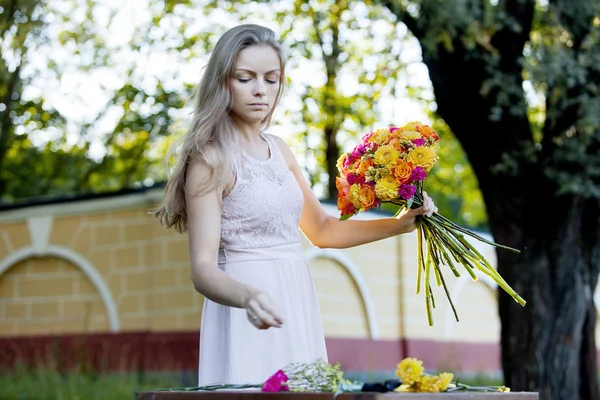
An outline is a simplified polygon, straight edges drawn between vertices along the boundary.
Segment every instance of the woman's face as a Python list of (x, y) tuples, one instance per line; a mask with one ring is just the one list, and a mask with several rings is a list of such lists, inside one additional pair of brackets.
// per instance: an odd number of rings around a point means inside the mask
[(279, 91), (281, 74), (281, 66), (278, 54), (272, 47), (265, 45), (255, 45), (244, 49), (238, 54), (230, 81), (230, 88), (232, 95), (232, 101), (230, 112), (235, 120), (255, 123), (259, 123), (265, 119), (272, 109)]

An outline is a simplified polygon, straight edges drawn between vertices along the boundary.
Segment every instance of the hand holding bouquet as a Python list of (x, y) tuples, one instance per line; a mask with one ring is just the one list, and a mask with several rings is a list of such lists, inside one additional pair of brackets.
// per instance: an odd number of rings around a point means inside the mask
[[(362, 211), (366, 211), (383, 203), (392, 203), (404, 208), (417, 208), (423, 205), (423, 183), (428, 173), (439, 160), (434, 147), (439, 140), (438, 135), (427, 125), (417, 122), (411, 122), (399, 127), (392, 126), (367, 133), (352, 151), (342, 155), (338, 161), (339, 176), (336, 181), (338, 192), (338, 208), (341, 213), (341, 219), (347, 219)], [(445, 282), (441, 269), (442, 265), (447, 265), (456, 277), (460, 275), (454, 264), (462, 264), (475, 282), (477, 277), (474, 271), (479, 270), (489, 276), (520, 304), (524, 306), (525, 302), (504, 280), (490, 264), (464, 237), (464, 234), (496, 247), (519, 253), (519, 250), (491, 242), (443, 217), (438, 212), (430, 216), (417, 216), (418, 250), (418, 271), (416, 293), (420, 293), (423, 280), (427, 314), (429, 325), (433, 325), (432, 313), (435, 303), (430, 283), (430, 276), (434, 274), (438, 287), (442, 285), (458, 322), (458, 316)]]

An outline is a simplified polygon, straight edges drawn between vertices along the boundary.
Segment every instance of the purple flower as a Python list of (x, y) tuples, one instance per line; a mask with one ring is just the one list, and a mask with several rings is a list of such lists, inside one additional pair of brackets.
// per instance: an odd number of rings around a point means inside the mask
[(352, 157), (357, 159), (361, 157), (365, 152), (366, 151), (366, 147), (363, 143), (359, 143), (361, 144), (356, 145), (351, 154)]
[(417, 147), (422, 146), (425, 144), (425, 140), (422, 138), (412, 139), (412, 143), (416, 145)]
[(373, 131), (371, 131), (369, 132), (363, 136), (361, 140), (363, 141), (361, 142), (367, 142), (369, 138), (373, 135)]
[(261, 390), (264, 392), (273, 392), (288, 391), (289, 389), (287, 385), (288, 378), (286, 374), (281, 370), (279, 370), (269, 378), (264, 384)]
[(416, 187), (412, 185), (408, 184), (401, 184), (399, 188), (398, 193), (399, 197), (405, 200), (407, 200), (411, 198), (414, 194), (416, 190)]
[(427, 173), (420, 167), (418, 166), (414, 168), (411, 174), (410, 179), (412, 181), (420, 181), (424, 180), (427, 175)]
[(346, 177), (348, 184), (353, 185), (351, 184), (358, 183), (363, 183), (366, 181), (365, 180), (364, 176), (352, 173), (348, 173), (347, 177)]
[(394, 126), (393, 126), (389, 128), (390, 133), (392, 133), (397, 130), (398, 130), (398, 128)]

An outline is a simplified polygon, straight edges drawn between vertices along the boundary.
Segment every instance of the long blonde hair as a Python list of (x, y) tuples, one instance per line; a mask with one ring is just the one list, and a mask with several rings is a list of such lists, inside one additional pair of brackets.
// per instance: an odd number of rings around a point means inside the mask
[[(186, 170), (191, 161), (203, 162), (209, 168), (209, 177), (204, 186), (197, 193), (206, 193), (216, 188), (220, 190), (224, 187), (228, 177), (234, 149), (237, 145), (236, 126), (229, 113), (232, 98), (229, 83), (239, 51), (254, 45), (267, 45), (273, 48), (279, 56), (281, 65), (281, 73), (278, 93), (270, 112), (262, 122), (261, 129), (267, 128), (271, 123), (274, 111), (283, 93), (285, 60), (283, 52), (274, 32), (268, 28), (253, 24), (243, 24), (230, 29), (218, 40), (200, 81), (195, 90), (193, 118), (189, 130), (172, 145), (167, 153), (167, 160), (177, 150), (179, 154), (173, 170), (166, 183), (165, 193), (162, 206), (150, 211), (159, 221), (160, 225), (166, 228), (173, 228), (180, 233), (187, 232), (186, 192)], [(210, 145), (210, 152), (205, 151)]]

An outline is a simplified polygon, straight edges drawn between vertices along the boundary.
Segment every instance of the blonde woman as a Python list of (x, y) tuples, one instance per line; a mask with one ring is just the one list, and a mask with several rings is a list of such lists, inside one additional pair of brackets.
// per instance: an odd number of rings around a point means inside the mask
[(317, 297), (310, 272), (302, 252), (300, 230), (313, 245), (322, 248), (348, 248), (416, 230), (415, 217), (424, 214), (430, 215), (437, 210), (427, 195), (423, 207), (403, 212), (395, 218), (341, 221), (328, 215), (304, 178), (292, 152), (283, 140), (267, 132), (285, 85), (285, 62), (282, 50), (273, 31), (264, 27), (250, 24), (235, 27), (226, 32), (217, 43), (196, 91), (193, 124), (178, 144), (178, 162), (166, 185), (164, 202), (154, 213), (162, 225), (188, 234), (192, 278), (195, 289), (205, 297), (200, 330), (199, 385), (218, 383), (261, 383), (280, 368), (292, 362), (310, 362), (327, 356)]

